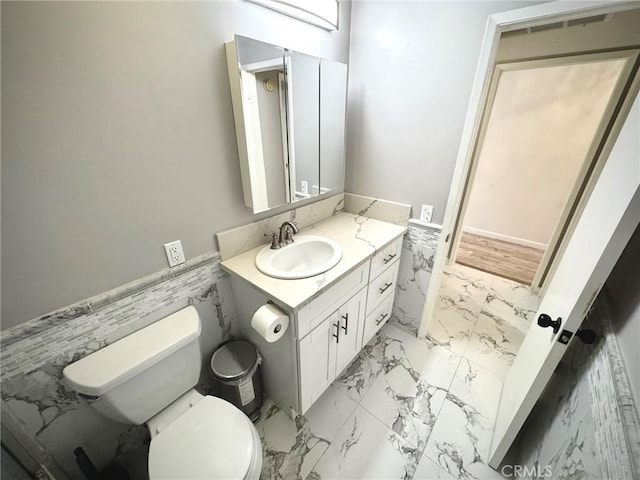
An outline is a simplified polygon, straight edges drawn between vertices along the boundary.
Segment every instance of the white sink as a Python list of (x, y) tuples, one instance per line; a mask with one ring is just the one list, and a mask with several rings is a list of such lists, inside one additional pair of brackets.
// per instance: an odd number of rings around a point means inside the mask
[(297, 279), (310, 277), (327, 271), (335, 266), (342, 259), (342, 250), (339, 244), (332, 240), (324, 237), (309, 235), (296, 235), (293, 243), (279, 249), (271, 249), (269, 244), (257, 253), (255, 260), (256, 267), (264, 274), (273, 277), (283, 279)]

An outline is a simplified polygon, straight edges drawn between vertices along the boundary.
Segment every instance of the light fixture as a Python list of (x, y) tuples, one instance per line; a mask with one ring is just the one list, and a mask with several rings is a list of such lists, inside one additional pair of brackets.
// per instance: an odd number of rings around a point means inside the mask
[(247, 0), (292, 17), (314, 25), (330, 31), (334, 31), (338, 29), (338, 25), (339, 9), (338, 0)]

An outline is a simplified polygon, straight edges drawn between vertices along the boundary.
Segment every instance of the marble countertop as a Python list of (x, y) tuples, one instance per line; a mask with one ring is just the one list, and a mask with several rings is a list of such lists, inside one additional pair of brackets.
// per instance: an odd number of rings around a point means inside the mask
[(343, 251), (343, 257), (337, 265), (325, 273), (304, 279), (288, 280), (272, 278), (260, 272), (255, 265), (255, 256), (267, 243), (224, 261), (220, 264), (224, 270), (247, 281), (259, 290), (283, 304), (293, 311), (297, 310), (310, 300), (316, 297), (337, 280), (350, 272), (392, 241), (405, 233), (406, 227), (344, 212), (299, 230), (301, 235), (318, 235), (327, 237), (339, 243)]

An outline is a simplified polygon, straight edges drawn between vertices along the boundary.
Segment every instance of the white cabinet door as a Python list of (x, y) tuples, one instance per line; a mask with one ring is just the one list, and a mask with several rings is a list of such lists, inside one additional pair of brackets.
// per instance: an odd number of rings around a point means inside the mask
[(340, 330), (337, 342), (336, 371), (336, 375), (346, 368), (353, 358), (357, 355), (361, 348), (364, 307), (363, 295), (362, 292), (353, 297), (338, 310), (339, 318)]
[(331, 315), (317, 327), (300, 341), (299, 348), (300, 372), (301, 376), (300, 383), (301, 409), (303, 414), (313, 404), (328, 387), (334, 379), (336, 374), (336, 343), (338, 332), (341, 328), (340, 321), (340, 309)]

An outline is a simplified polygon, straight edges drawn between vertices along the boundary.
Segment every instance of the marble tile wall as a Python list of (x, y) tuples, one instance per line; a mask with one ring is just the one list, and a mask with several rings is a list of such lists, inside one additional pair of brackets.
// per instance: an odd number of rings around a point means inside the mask
[(398, 277), (398, 281), (392, 314), (389, 322), (410, 333), (417, 336), (434, 261), (434, 257), (441, 231), (440, 227), (436, 225), (424, 225), (419, 222), (409, 221), (408, 230), (404, 237)]
[(344, 193), (344, 210), (350, 213), (363, 216), (398, 225), (406, 226), (411, 214), (411, 207), (410, 205), (379, 199), (348, 193)]
[(624, 365), (613, 329), (606, 297), (600, 294), (582, 327), (595, 330), (598, 340), (592, 345), (586, 345), (576, 339), (572, 344), (543, 395), (535, 407), (520, 435), (515, 447), (517, 463), (525, 467), (523, 478), (552, 478), (556, 479), (585, 478), (627, 479), (638, 478), (640, 457), (640, 430), (637, 407), (634, 403)]
[(233, 257), (265, 243), (270, 239), (264, 237), (267, 232), (276, 232), (284, 221), (295, 221), (300, 229), (344, 211), (344, 194), (338, 194), (301, 207), (266, 218), (258, 221), (221, 232), (216, 234), (220, 254), (223, 260)]
[[(229, 278), (219, 267), (220, 258), (216, 253), (194, 259), (181, 266), (152, 275), (71, 306), (35, 319), (2, 332), (0, 339), (2, 356), (2, 401), (24, 424), (26, 430), (48, 451), (72, 480), (84, 478), (75, 462), (73, 450), (81, 445), (99, 468), (114, 460), (128, 468), (132, 479), (147, 478), (146, 467), (149, 437), (146, 426), (121, 425), (100, 416), (64, 383), (61, 370), (68, 364), (182, 308), (192, 305), (198, 310), (202, 323), (203, 364), (207, 364), (212, 352), (219, 343), (235, 335), (235, 309)], [(211, 387), (204, 367), (199, 388), (207, 393)]]

